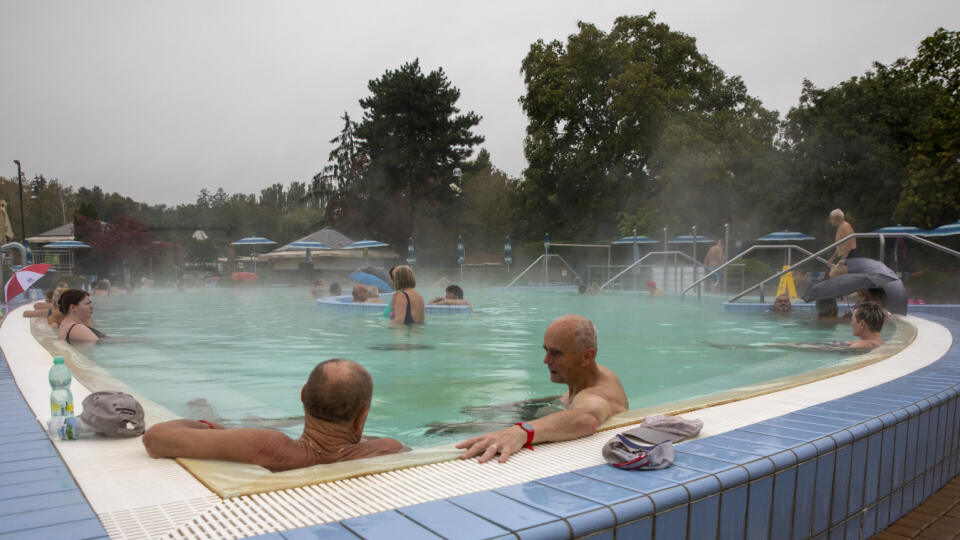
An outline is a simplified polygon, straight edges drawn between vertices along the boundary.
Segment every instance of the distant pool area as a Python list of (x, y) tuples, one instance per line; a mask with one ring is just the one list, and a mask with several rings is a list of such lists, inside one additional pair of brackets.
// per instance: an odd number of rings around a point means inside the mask
[[(346, 490), (343, 496), (335, 496), (332, 491), (329, 495), (339, 500), (361, 500), (382, 489), (391, 490), (385, 483), (383, 488), (374, 488), (374, 486), (388, 481), (388, 477), (405, 482), (414, 482), (406, 484), (412, 491), (396, 494), (397, 501), (390, 503), (373, 501), (367, 505), (361, 505), (365, 510), (358, 508), (351, 511), (348, 506), (342, 506), (331, 501), (326, 503), (316, 502), (317, 506), (315, 511), (310, 513), (319, 516), (314, 518), (320, 520), (315, 522), (328, 522), (344, 519), (343, 524), (331, 523), (328, 527), (331, 534), (337, 531), (349, 530), (366, 537), (361, 531), (375, 531), (376, 527), (369, 529), (364, 527), (372, 527), (374, 523), (386, 523), (388, 516), (383, 511), (391, 507), (382, 505), (387, 504), (401, 507), (405, 504), (411, 504), (419, 501), (432, 500), (439, 495), (432, 495), (436, 488), (433, 482), (425, 478), (421, 481), (413, 480), (416, 471), (423, 470), (422, 474), (426, 474), (430, 477), (435, 477), (439, 473), (434, 470), (435, 466), (441, 469), (454, 469), (458, 470), (462, 467), (474, 468), (476, 464), (456, 462), (448, 465), (442, 463), (409, 469), (409, 473), (398, 471), (397, 473), (358, 478), (356, 483), (352, 480), (344, 481), (340, 489)], [(225, 534), (229, 537), (239, 537), (260, 532), (268, 532), (272, 530), (281, 530), (303, 526), (307, 522), (301, 521), (307, 518), (299, 511), (292, 508), (268, 510), (254, 510), (258, 505), (267, 504), (271, 501), (285, 500), (291, 498), (295, 500), (299, 497), (307, 497), (309, 493), (315, 493), (312, 489), (308, 491), (285, 490), (274, 495), (265, 493), (263, 496), (239, 497), (225, 501), (212, 507), (204, 512), (205, 517), (194, 520), (187, 524), (174, 536), (179, 537), (203, 536), (208, 537), (221, 536)], [(537, 448), (540, 454), (528, 456), (518, 456), (515, 465), (513, 461), (503, 468), (503, 473), (513, 481), (499, 479), (497, 471), (488, 467), (469, 475), (474, 483), (473, 490), (480, 489), (490, 489), (497, 488), (495, 492), (484, 492), (475, 494), (485, 500), (489, 498), (506, 501), (514, 501), (508, 504), (519, 504), (515, 501), (522, 499), (521, 506), (529, 509), (531, 504), (535, 504), (533, 500), (521, 498), (520, 494), (529, 490), (526, 486), (520, 491), (497, 487), (505, 486), (518, 481), (524, 481), (529, 478), (542, 478), (543, 474), (549, 475), (558, 473), (554, 470), (542, 470), (540, 463), (543, 459), (543, 451), (550, 451), (555, 446), (562, 452), (567, 465), (576, 468), (595, 464), (597, 445), (610, 436), (602, 433), (588, 440), (580, 441), (587, 449), (575, 450), (572, 445), (568, 450), (562, 450), (569, 447), (567, 443), (561, 443), (557, 445), (545, 445)], [(709, 430), (705, 430), (704, 436), (708, 437), (715, 433), (720, 433), (729, 429), (736, 428), (734, 422), (748, 422), (751, 415), (761, 414), (760, 419), (782, 414), (788, 410), (779, 405), (770, 406), (775, 394), (769, 394), (769, 398), (758, 398), (763, 404), (758, 411), (756, 406), (752, 407), (755, 412), (747, 414), (754, 400), (742, 400), (736, 399), (731, 403), (709, 409), (699, 410), (689, 415), (706, 420)], [(664, 507), (663, 512), (656, 510), (645, 518), (643, 512), (632, 514), (635, 518), (631, 519), (629, 515), (625, 515), (619, 510), (615, 510), (613, 521), (604, 526), (598, 522), (598, 529), (586, 529), (582, 524), (574, 525), (574, 536), (579, 536), (586, 531), (591, 530), (597, 531), (608, 530), (612, 527), (623, 529), (624, 535), (629, 527), (633, 528), (646, 526), (657, 527), (658, 532), (662, 523), (668, 525), (676, 514), (668, 512), (671, 507)], [(566, 523), (579, 523), (572, 514), (566, 517), (568, 511), (563, 511), (561, 516), (556, 517), (556, 512), (560, 511), (561, 506), (549, 505), (541, 508), (540, 512), (545, 512), (540, 528), (551, 526), (550, 523), (564, 524), (564, 529), (568, 531)], [(470, 508), (468, 515), (460, 516), (465, 519), (472, 515), (485, 515), (473, 502), (476, 497), (471, 496), (467, 497), (455, 497), (448, 501), (454, 501), (452, 505), (445, 501), (438, 501), (430, 504), (433, 509), (437, 504), (444, 503), (443, 508)], [(236, 515), (248, 515), (233, 525), (228, 526), (229, 534), (225, 533), (201, 535), (200, 533), (215, 526), (213, 521), (227, 519), (225, 512), (234, 517), (229, 519), (238, 519)], [(698, 509), (695, 513), (694, 508), (700, 508), (710, 500), (714, 500), (715, 495), (700, 501), (694, 499), (693, 491), (690, 491), (690, 502), (681, 502), (677, 510), (686, 509), (684, 513), (692, 520), (700, 512)], [(565, 484), (559, 479), (568, 477), (561, 474), (556, 480), (545, 479), (532, 482), (542, 489), (546, 486), (547, 490), (552, 493), (557, 489), (566, 490)], [(833, 385), (840, 388), (827, 392), (818, 391), (814, 392), (829, 400), (833, 392), (840, 391), (842, 395), (857, 390), (854, 386), (847, 382), (843, 382), (839, 380)], [(896, 362), (898, 358), (905, 356), (917, 358), (908, 362), (912, 364), (922, 364), (923, 360), (919, 358), (922, 354), (909, 352), (913, 347), (877, 364), (877, 368), (890, 362)], [(418, 511), (412, 506), (410, 511), (401, 508), (400, 512), (387, 512), (393, 515), (399, 516), (404, 520), (411, 519), (417, 520), (409, 516), (419, 516)], [(859, 370), (855, 373), (848, 374), (856, 380), (869, 379), (865, 382), (873, 385), (878, 384), (874, 376), (867, 376), (865, 371), (863, 375), (856, 375), (864, 370)], [(678, 465), (671, 474), (675, 478), (690, 471), (688, 463), (682, 463), (678, 461)], [(593, 473), (585, 472), (576, 474), (571, 478), (579, 478), (578, 483), (589, 479)], [(657, 501), (655, 505), (658, 509), (666, 500), (659, 496), (657, 491), (650, 496)], [(8, 339), (5, 335), (0, 338), (0, 342), (6, 354), (8, 349)], [(160, 461), (145, 459), (143, 464), (158, 465), (163, 465), (166, 460)], [(422, 488), (413, 488), (414, 485), (430, 485), (434, 487), (428, 492), (423, 492)], [(688, 490), (691, 488), (683, 488), (681, 484), (676, 484), (669, 481), (660, 485), (664, 488), (674, 485)], [(736, 484), (726, 484), (721, 489), (725, 494), (727, 489), (735, 490)], [(404, 521), (400, 523), (395, 523), (393, 527), (409, 526), (411, 522)], [(511, 530), (508, 525), (500, 521), (493, 521), (501, 527), (509, 527), (504, 530)], [(102, 519), (112, 519), (110, 513), (105, 515), (98, 511)], [(309, 497), (327, 497), (316, 491), (316, 495), (309, 495)], [(715, 526), (722, 525), (723, 521), (715, 519)], [(661, 477), (662, 475), (647, 475), (643, 478)], [(925, 334), (921, 333), (917, 341), (922, 342)], [(39, 402), (42, 407), (45, 395), (41, 395)], [(361, 516), (372, 513), (369, 517), (358, 517), (350, 518), (350, 516)], [(811, 392), (796, 388), (802, 394)], [(508, 507), (504, 507), (501, 512), (509, 512)], [(592, 497), (586, 493), (581, 493), (580, 496)], [(787, 401), (795, 402), (798, 398), (791, 398)], [(555, 517), (546, 519), (551, 512)], [(691, 455), (703, 453), (698, 450)], [(447, 497), (455, 495), (454, 493), (447, 493)], [(370, 481), (362, 481), (363, 478), (370, 478)], [(556, 522), (550, 522), (549, 519), (560, 520)], [(645, 496), (640, 495), (641, 499), (647, 500)], [(936, 356), (943, 353), (932, 352)], [(757, 482), (761, 481), (763, 477), (758, 477)], [(608, 482), (601, 482), (605, 485), (610, 486)], [(491, 516), (484, 519), (496, 519)], [(731, 406), (736, 412), (731, 413)], [(722, 507), (728, 508), (727, 502)], [(926, 327), (924, 322), (920, 328)], [(748, 500), (753, 500), (752, 494)], [(222, 517), (215, 518), (215, 514)], [(890, 371), (888, 367), (883, 370)], [(582, 499), (575, 497), (576, 501)], [(661, 535), (667, 533), (657, 532)], [(744, 502), (748, 499), (745, 495)], [(238, 524), (241, 522), (245, 523), (245, 525)], [(916, 369), (916, 366), (908, 369)], [(66, 450), (72, 450), (75, 446)], [(559, 500), (554, 502), (561, 504)], [(362, 493), (369, 493), (363, 496)], [(99, 503), (95, 503), (95, 508)], [(582, 507), (586, 511), (587, 507)], [(810, 459), (807, 457), (802, 460)], [(826, 383), (830, 380), (822, 382)]]

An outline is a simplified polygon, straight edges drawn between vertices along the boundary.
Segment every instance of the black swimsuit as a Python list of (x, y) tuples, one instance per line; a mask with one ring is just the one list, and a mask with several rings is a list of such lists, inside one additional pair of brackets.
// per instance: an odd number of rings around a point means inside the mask
[(408, 295), (404, 290), (400, 292), (405, 296), (406, 300), (406, 309), (403, 324), (411, 325), (416, 323), (412, 315), (410, 299)]
[[(85, 325), (89, 329), (99, 338), (107, 338), (106, 334), (92, 327)], [(73, 323), (68, 330), (65, 337), (65, 341), (69, 344), (69, 336), (74, 327), (81, 323)]]

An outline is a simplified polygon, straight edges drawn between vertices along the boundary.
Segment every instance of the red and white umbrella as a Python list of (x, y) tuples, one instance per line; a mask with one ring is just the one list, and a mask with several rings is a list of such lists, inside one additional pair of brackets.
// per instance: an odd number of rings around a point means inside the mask
[(25, 291), (46, 273), (52, 265), (50, 264), (32, 264), (21, 269), (15, 272), (7, 282), (4, 287), (4, 300), (6, 302)]

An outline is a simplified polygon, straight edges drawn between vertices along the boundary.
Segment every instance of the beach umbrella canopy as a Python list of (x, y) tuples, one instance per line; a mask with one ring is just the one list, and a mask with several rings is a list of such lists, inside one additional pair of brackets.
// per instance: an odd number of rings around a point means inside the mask
[(860, 290), (876, 288), (882, 288), (885, 283), (895, 280), (886, 275), (873, 273), (869, 274), (856, 274), (848, 273), (821, 281), (810, 286), (801, 298), (808, 302), (828, 298), (835, 298), (847, 295)]
[(924, 234), (927, 236), (943, 236), (956, 235), (960, 234), (960, 221), (945, 225), (936, 228)]
[(458, 235), (457, 243), (458, 263), (462, 265), (465, 260), (465, 253), (462, 236)]
[(804, 241), (815, 240), (815, 238), (809, 235), (802, 233), (785, 230), (768, 234), (757, 239), (757, 241), (763, 242), (786, 241)]
[(874, 259), (859, 257), (847, 258), (846, 264), (848, 274), (881, 274), (891, 279), (882, 285), (886, 295), (884, 305), (890, 312), (898, 314), (906, 314), (907, 306), (907, 293), (905, 287), (897, 274), (883, 263)]
[(510, 238), (508, 234), (505, 238), (504, 251), (504, 259), (506, 264), (509, 265), (513, 262), (512, 254), (512, 248)]
[(380, 247), (384, 247), (389, 246), (389, 244), (374, 240), (367, 240), (366, 239), (362, 240), (356, 241), (345, 247), (342, 249), (360, 249)]
[(63, 241), (59, 241), (46, 244), (43, 247), (43, 249), (71, 249), (90, 248), (90, 246), (82, 242), (73, 240), (67, 240)]
[[(693, 235), (680, 235), (667, 243), (674, 244), (694, 244)], [(696, 243), (715, 243), (715, 241), (707, 237), (698, 235), (696, 238)]]
[(898, 226), (887, 226), (873, 231), (874, 233), (891, 234), (895, 233), (920, 235), (930, 232), (916, 227), (896, 225)]
[(310, 250), (327, 250), (331, 249), (322, 242), (308, 241), (297, 241), (287, 245), (289, 247)]
[(22, 293), (28, 289), (49, 270), (52, 264), (32, 264), (14, 272), (11, 277), (4, 286), (4, 301), (8, 302), (13, 298)]
[(408, 238), (408, 254), (406, 260), (407, 264), (415, 264), (416, 262), (414, 240), (412, 236)]
[(349, 275), (349, 278), (365, 285), (372, 285), (377, 287), (380, 291), (387, 292), (392, 291), (392, 287), (385, 281), (376, 275), (371, 273), (361, 272), (354, 272)]
[[(634, 243), (634, 238), (636, 238), (636, 244), (644, 244), (659, 243), (659, 241), (650, 238), (646, 236), (626, 236), (612, 242), (611, 241), (611, 245), (628, 245)], [(698, 235), (698, 242), (700, 241), (700, 237)]]
[(239, 282), (252, 282), (257, 280), (258, 278), (257, 274), (250, 272), (237, 272), (232, 275), (232, 280)]
[(276, 242), (266, 238), (260, 237), (248, 237), (232, 242), (231, 245), (267, 245), (276, 244)]

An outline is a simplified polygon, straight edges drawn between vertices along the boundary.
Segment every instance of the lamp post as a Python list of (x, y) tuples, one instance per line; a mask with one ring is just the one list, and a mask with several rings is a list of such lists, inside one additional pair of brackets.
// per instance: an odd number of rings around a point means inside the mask
[(21, 243), (25, 243), (25, 236), (24, 213), (23, 201), (22, 184), (23, 175), (21, 169), (21, 164), (18, 159), (13, 161), (17, 165), (18, 171), (18, 187), (20, 211), (21, 233)]

